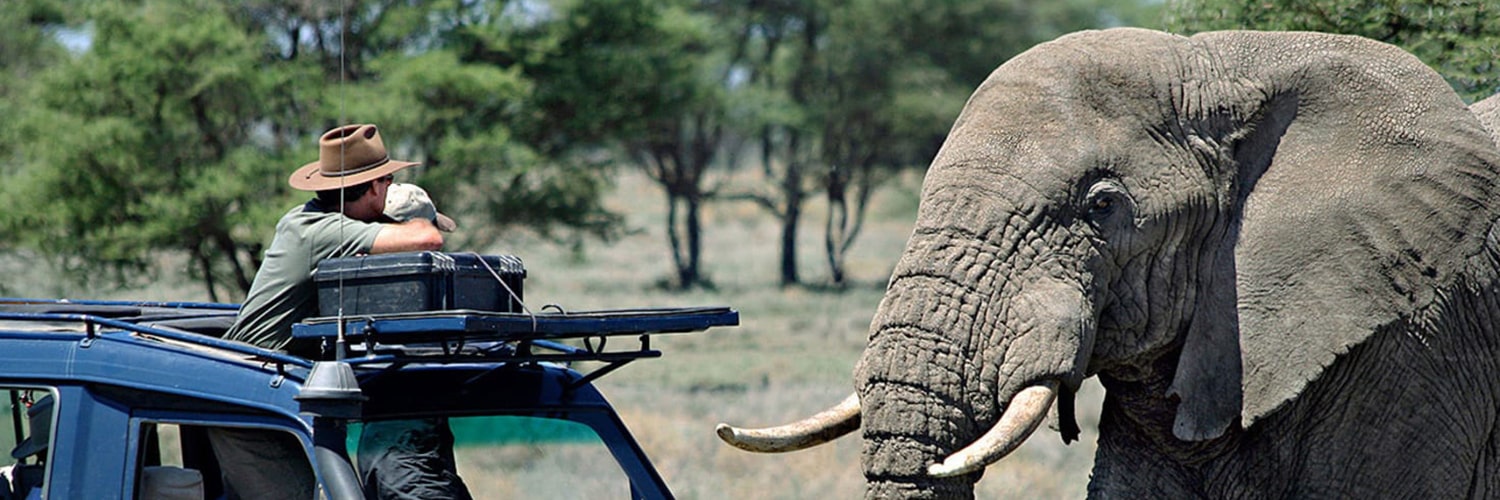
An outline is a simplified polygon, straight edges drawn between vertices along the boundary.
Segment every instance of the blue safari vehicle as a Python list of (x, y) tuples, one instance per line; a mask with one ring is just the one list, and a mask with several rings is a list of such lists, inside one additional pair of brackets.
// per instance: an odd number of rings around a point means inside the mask
[[(0, 457), (0, 500), (35, 498), (223, 498), (226, 489), (206, 435), (214, 427), (266, 429), (285, 433), (301, 443), (325, 499), (364, 499), (355, 468), (361, 425), (370, 421), (446, 417), (454, 432), (459, 473), (477, 497), (529, 496), (671, 498), (672, 494), (613, 408), (593, 385), (594, 380), (634, 360), (661, 356), (650, 344), (653, 334), (694, 332), (738, 324), (738, 312), (726, 307), (672, 308), (570, 312), (553, 307), (537, 312), (441, 308), (453, 297), (477, 285), (451, 277), (453, 265), (437, 273), (416, 272), (424, 300), (396, 301), (417, 310), (365, 310), (308, 319), (294, 327), (294, 338), (321, 345), (321, 355), (306, 359), (219, 338), (238, 312), (235, 304), (0, 299), (0, 450), (13, 452)], [(365, 296), (409, 293), (411, 279), (386, 275)], [(511, 279), (502, 299), (519, 304), (518, 281)]]

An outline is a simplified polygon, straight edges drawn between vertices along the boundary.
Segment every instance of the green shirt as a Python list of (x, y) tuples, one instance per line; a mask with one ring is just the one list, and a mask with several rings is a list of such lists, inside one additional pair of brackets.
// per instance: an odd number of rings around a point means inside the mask
[(312, 273), (320, 260), (369, 253), (383, 225), (353, 219), (337, 212), (327, 212), (314, 200), (288, 212), (277, 224), (275, 235), (233, 326), (226, 332), (225, 339), (250, 343), (264, 348), (285, 350), (291, 339), (291, 328), (294, 323), (318, 314), (319, 308)]

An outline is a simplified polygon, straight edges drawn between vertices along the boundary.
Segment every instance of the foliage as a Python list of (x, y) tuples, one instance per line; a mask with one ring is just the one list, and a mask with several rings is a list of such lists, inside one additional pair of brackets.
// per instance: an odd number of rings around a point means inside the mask
[(1138, 15), (1137, 2), (1070, 1), (1058, 2), (920, 0), (827, 0), (810, 2), (708, 1), (720, 24), (740, 35), (731, 48), (731, 61), (745, 77), (744, 100), (734, 113), (746, 134), (757, 141), (762, 169), (771, 180), (739, 195), (753, 199), (781, 220), (780, 276), (782, 285), (798, 284), (797, 241), (803, 203), (819, 188), (830, 203), (824, 221), (824, 246), (834, 283), (842, 281), (844, 256), (859, 232), (870, 192), (898, 169), (922, 167), (933, 156), (969, 92), (1005, 59), (1038, 43), (1073, 30), (1100, 27)]
[[(597, 159), (577, 153), (591, 145), (580, 141), (545, 141), (544, 132), (558, 128), (560, 120), (551, 117), (537, 89), (557, 86), (530, 68), (557, 58), (556, 23), (546, 13), (517, 10), (541, 5), (504, 2), (411, 2), (386, 5), (356, 38), (368, 46), (357, 49), (362, 58), (348, 74), (357, 82), (339, 84), (339, 109), (324, 107), (321, 116), (332, 117), (339, 113), (377, 123), (394, 132), (409, 156), (424, 160), (416, 181), (426, 187), (448, 212), (459, 218), (465, 229), (454, 247), (484, 247), (511, 231), (526, 228), (548, 237), (566, 236), (577, 244), (584, 233), (608, 239), (619, 232), (620, 217), (604, 209), (599, 200), (607, 185), (607, 171)], [(581, 100), (587, 96), (569, 94), (567, 98)]]
[[(804, 202), (821, 193), (830, 200), (825, 242), (835, 282), (861, 226), (869, 193), (897, 169), (921, 166), (932, 156), (967, 93), (997, 64), (1031, 44), (1069, 30), (1118, 22), (1131, 12), (1099, 0), (1038, 3), (1019, 0), (817, 0), (802, 2), (743, 0), (464, 0), (354, 2), (161, 0), (11, 0), (0, 13), (0, 114), (0, 163), (13, 209), (0, 214), (1, 249), (42, 255), (98, 286), (139, 282), (182, 263), (214, 299), (236, 299), (247, 287), (278, 217), (301, 199), (284, 184), (288, 171), (315, 158), (318, 134), (344, 122), (378, 123), (395, 156), (422, 161), (415, 177), (463, 227), (453, 247), (485, 247), (520, 231), (579, 246), (587, 234), (611, 239), (630, 229), (601, 203), (623, 164), (647, 173), (666, 196), (665, 231), (680, 287), (703, 283), (704, 207), (728, 198), (754, 199), (782, 220), (781, 283), (798, 283), (796, 234)], [(755, 156), (765, 176), (729, 189), (735, 165)]]
[[(528, 227), (548, 236), (560, 228), (608, 235), (617, 230), (618, 217), (605, 211), (598, 200), (609, 184), (597, 160), (562, 149), (540, 152), (516, 139), (518, 126), (547, 127), (529, 122), (532, 83), (514, 62), (472, 61), (474, 33), (484, 33), (484, 50), (538, 53), (551, 41), (520, 29), (503, 2), (390, 2), (360, 5), (352, 13), (318, 3), (283, 0), (257, 0), (241, 4), (145, 0), (126, 3), (78, 1), (71, 21), (89, 29), (89, 45), (36, 78), (27, 98), (3, 101), (16, 109), (0, 132), (16, 147), (5, 190), (21, 207), (0, 216), (8, 245), (47, 256), (75, 276), (100, 286), (129, 284), (162, 270), (161, 250), (183, 252), (213, 299), (237, 299), (248, 287), (276, 219), (297, 202), (284, 183), (289, 170), (316, 157), (316, 136), (341, 122), (380, 123), (394, 154), (424, 160), (419, 177), (446, 210), (464, 221), (466, 244), (484, 245), (509, 228)], [(44, 62), (45, 48), (26, 44), (62, 23), (45, 0), (27, 0), (37, 13), (23, 19), (2, 16), (17, 29), (0, 34), (0, 44)], [(0, 73), (0, 82), (19, 81), (34, 67), (18, 57)]]
[[(51, 27), (62, 26), (65, 19), (61, 4), (54, 0), (17, 0), (7, 4), (4, 12), (0, 14), (0, 40), (0, 116), (15, 117), (21, 112), (21, 103), (28, 84), (33, 81), (38, 73), (53, 62), (66, 59), (65, 49), (52, 34)], [(8, 179), (17, 173), (18, 158), (15, 120), (0, 120), (0, 176)], [(0, 250), (15, 244), (11, 241), (0, 241)]]
[(619, 150), (622, 159), (646, 173), (666, 193), (668, 208), (665, 224), (678, 289), (708, 284), (700, 272), (702, 237), (700, 211), (710, 195), (705, 185), (705, 173), (719, 153), (725, 130), (723, 78), (711, 63), (714, 49), (722, 44), (704, 18), (689, 12), (684, 3), (643, 0), (583, 1), (560, 13), (554, 52), (527, 70), (546, 85), (539, 87), (536, 102), (552, 127), (538, 131), (535, 142), (546, 147), (567, 143)]
[(0, 216), (0, 225), (20, 243), (61, 258), (68, 268), (83, 272), (101, 266), (121, 274), (153, 268), (155, 248), (185, 250), (214, 295), (221, 280), (248, 288), (261, 231), (270, 230), (256, 207), (265, 202), (266, 180), (283, 168), (269, 167), (251, 129), (261, 97), (272, 86), (267, 74), (257, 70), (258, 39), (234, 27), (221, 9), (208, 2), (154, 4), (138, 9), (108, 4), (95, 4), (93, 49), (44, 73), (27, 98), (33, 104), (19, 112), (17, 139), (24, 145), (23, 161), (30, 166), (4, 187), (13, 207)]
[(1292, 30), (1314, 31), (1358, 35), (1396, 45), (1412, 53), (1441, 74), (1470, 103), (1500, 91), (1500, 72), (1494, 61), (1500, 60), (1500, 25), (1495, 22), (1500, 6), (1493, 2), (1466, 0), (1270, 0), (1251, 2), (1228, 0), (1168, 0), (1168, 25), (1171, 29), (1192, 32), (1225, 29)]

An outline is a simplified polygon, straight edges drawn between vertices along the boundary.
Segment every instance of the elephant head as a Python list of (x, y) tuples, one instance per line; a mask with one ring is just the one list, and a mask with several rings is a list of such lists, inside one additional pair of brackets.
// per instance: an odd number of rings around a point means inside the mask
[[(753, 451), (785, 451), (811, 446), (863, 427), (863, 469), (869, 497), (969, 497), (983, 469), (1025, 441), (1055, 401), (1069, 423), (1072, 391), (1089, 376), (1105, 377), (1108, 397), (1148, 402), (1142, 421), (1159, 423), (1160, 439), (1186, 443), (1227, 438), (1281, 409), (1340, 356), (1392, 321), (1413, 315), (1481, 248), (1493, 217), (1495, 149), (1467, 109), (1440, 77), (1400, 49), (1361, 38), (1308, 33), (1221, 32), (1184, 37), (1133, 28), (1079, 33), (1037, 46), (1000, 66), (972, 95), (926, 174), (916, 226), (870, 327), (868, 344), (855, 370), (857, 394), (822, 414), (787, 426), (759, 429), (719, 426), (721, 439)], [(1108, 381), (1133, 381), (1158, 393), (1119, 395)]]

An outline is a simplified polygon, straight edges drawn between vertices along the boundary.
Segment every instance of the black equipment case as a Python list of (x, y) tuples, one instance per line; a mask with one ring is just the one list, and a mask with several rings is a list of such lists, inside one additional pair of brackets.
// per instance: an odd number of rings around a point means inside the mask
[(320, 315), (337, 316), (341, 305), (345, 316), (463, 309), (500, 312), (522, 312), (522, 288), (526, 272), (520, 258), (507, 255), (480, 255), (472, 253), (448, 253), (424, 251), (326, 259), (319, 263), (313, 274), (317, 289)]

